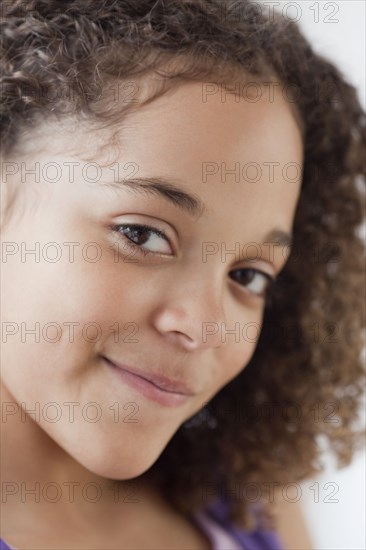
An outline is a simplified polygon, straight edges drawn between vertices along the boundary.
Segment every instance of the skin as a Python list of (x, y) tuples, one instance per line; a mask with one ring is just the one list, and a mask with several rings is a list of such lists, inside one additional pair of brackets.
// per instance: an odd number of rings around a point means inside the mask
[[(128, 116), (126, 125), (116, 129), (114, 145), (109, 145), (112, 129), (90, 130), (90, 125), (69, 119), (40, 125), (22, 145), (21, 154), (11, 160), (28, 164), (56, 162), (64, 168), (66, 162), (99, 162), (104, 177), (94, 184), (82, 179), (78, 166), (76, 180), (70, 183), (67, 169), (57, 183), (29, 178), (22, 186), (19, 173), (2, 182), (3, 204), (2, 242), (26, 243), (30, 250), (39, 241), (41, 249), (49, 242), (58, 242), (62, 249), (60, 261), (35, 261), (31, 255), (22, 263), (20, 254), (10, 255), (2, 266), (2, 320), (30, 327), (56, 322), (62, 329), (59, 341), (52, 343), (28, 335), (22, 343), (21, 332), (9, 337), (2, 351), (1, 390), (3, 403), (24, 404), (28, 410), (54, 401), (62, 412), (60, 420), (51, 423), (43, 414), (22, 416), (19, 407), (2, 420), (2, 479), (33, 484), (79, 482), (81, 487), (88, 482), (98, 483), (103, 498), (92, 504), (82, 497), (81, 490), (76, 490), (73, 504), (64, 490), (58, 503), (28, 498), (26, 511), (17, 494), (3, 505), (9, 526), (1, 535), (13, 546), (21, 544), (15, 529), (21, 519), (29, 538), (37, 520), (47, 516), (50, 534), (61, 531), (65, 524), (72, 537), (62, 543), (81, 547), (110, 541), (110, 545), (131, 542), (141, 549), (159, 541), (161, 548), (172, 548), (172, 540), (163, 540), (166, 527), (182, 521), (146, 483), (138, 487), (139, 506), (112, 501), (116, 480), (125, 480), (125, 488), (155, 462), (178, 428), (246, 367), (255, 350), (256, 342), (218, 332), (204, 339), (202, 329), (205, 321), (232, 329), (236, 322), (243, 328), (249, 322), (261, 329), (265, 299), (254, 294), (258, 286), (240, 284), (229, 275), (236, 269), (254, 268), (274, 276), (282, 270), (288, 256), (278, 245), (271, 256), (269, 247), (261, 245), (262, 257), (254, 262), (251, 256), (216, 253), (202, 260), (202, 243), (224, 243), (229, 251), (239, 242), (242, 251), (247, 243), (262, 243), (266, 234), (275, 227), (291, 233), (301, 182), (284, 180), (280, 169), (290, 161), (302, 166), (303, 158), (301, 134), (289, 104), (277, 92), (272, 103), (265, 94), (256, 104), (229, 96), (222, 102), (220, 93), (203, 103), (201, 83), (187, 83)], [(111, 164), (133, 162), (139, 177), (159, 176), (180, 180), (180, 188), (200, 198), (207, 211), (200, 217), (192, 217), (161, 197), (134, 194), (125, 189), (104, 185), (114, 179)], [(176, 407), (167, 407), (148, 399), (126, 385), (102, 359), (101, 354), (151, 372), (158, 372), (187, 382), (195, 393), (185, 403)], [(145, 223), (165, 232), (170, 243), (155, 235), (143, 246), (166, 255), (133, 255), (133, 262), (123, 239), (109, 229), (110, 224)], [(221, 171), (202, 182), (202, 162), (226, 163), (228, 171), (237, 163), (257, 162), (263, 168), (260, 180), (254, 183), (228, 176), (222, 183)], [(103, 256), (98, 262), (85, 261), (80, 251), (85, 243), (98, 243)], [(87, 422), (80, 412), (85, 404), (98, 403), (102, 417), (96, 422)], [(102, 334), (97, 342), (86, 341), (80, 328), (91, 322), (98, 323)], [(64, 242), (80, 242), (72, 263)], [(273, 182), (263, 162), (279, 161)], [(132, 343), (123, 327), (131, 321), (138, 330)], [(73, 423), (65, 402), (77, 402)], [(120, 404), (119, 422), (110, 407), (116, 402)], [(72, 340), (65, 322), (76, 323)], [(133, 411), (138, 422), (122, 421)], [(118, 322), (120, 338), (109, 328)], [(189, 533), (181, 522), (181, 541)], [(140, 532), (141, 517), (147, 527)], [(120, 242), (116, 261), (116, 241)]]
[[(306, 549), (311, 550), (314, 548), (313, 543), (310, 537), (300, 501), (294, 502), (287, 501), (283, 498), (282, 487), (277, 491), (275, 491), (274, 500), (272, 507), (277, 526), (276, 530), (285, 548), (293, 550), (302, 550)], [(313, 474), (313, 479), (316, 479), (316, 473)]]

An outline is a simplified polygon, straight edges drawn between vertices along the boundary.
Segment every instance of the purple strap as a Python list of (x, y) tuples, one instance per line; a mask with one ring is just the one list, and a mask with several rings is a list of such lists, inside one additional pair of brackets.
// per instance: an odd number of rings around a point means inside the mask
[[(208, 515), (219, 524), (235, 539), (240, 543), (245, 550), (286, 550), (283, 544), (275, 531), (261, 529), (258, 524), (258, 520), (255, 530), (251, 531), (247, 531), (233, 526), (228, 519), (228, 503), (224, 499), (220, 499), (214, 503), (208, 506), (205, 510)], [(253, 511), (256, 516), (256, 510), (253, 506)]]

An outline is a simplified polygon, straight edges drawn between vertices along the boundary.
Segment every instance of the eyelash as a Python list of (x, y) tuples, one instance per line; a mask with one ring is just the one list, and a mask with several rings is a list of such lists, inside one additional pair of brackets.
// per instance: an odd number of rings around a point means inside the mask
[[(166, 254), (151, 251), (146, 249), (141, 245), (135, 243), (129, 238), (121, 232), (121, 229), (128, 229), (126, 228), (139, 229), (152, 233), (166, 240), (170, 245), (169, 240), (164, 232), (150, 226), (143, 224), (120, 224), (112, 226), (112, 230), (117, 233), (119, 237), (123, 240), (129, 249), (136, 251), (144, 256), (155, 255), (166, 256)], [(259, 298), (265, 298), (269, 291), (277, 280), (272, 276), (260, 270), (249, 268), (235, 269), (233, 272), (253, 272), (261, 275), (267, 279), (267, 285), (263, 294), (248, 291), (253, 295)], [(239, 285), (244, 287), (244, 285)]]

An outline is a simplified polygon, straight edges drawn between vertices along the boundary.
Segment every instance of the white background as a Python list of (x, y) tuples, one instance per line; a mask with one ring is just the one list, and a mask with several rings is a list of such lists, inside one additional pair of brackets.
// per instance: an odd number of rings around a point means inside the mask
[[(313, 480), (306, 481), (302, 486), (301, 502), (309, 532), (316, 550), (366, 550), (365, 525), (365, 488), (366, 484), (365, 473), (365, 451), (357, 455), (349, 467), (337, 470), (331, 457), (325, 453), (324, 458), (327, 467), (323, 475)], [(344, 0), (335, 2), (298, 0), (297, 2), (268, 2), (262, 1), (268, 11), (270, 6), (290, 18), (297, 20), (304, 34), (311, 42), (315, 50), (334, 62), (344, 75), (358, 90), (360, 101), (366, 109), (365, 91), (366, 51), (365, 36), (366, 4), (365, 0)], [(310, 489), (314, 482), (319, 483), (319, 502), (315, 496), (314, 489)], [(332, 489), (339, 487), (332, 499), (339, 502), (327, 502), (327, 497), (331, 495)], [(365, 414), (363, 407), (360, 415), (364, 419)], [(326, 482), (334, 485), (325, 486)]]

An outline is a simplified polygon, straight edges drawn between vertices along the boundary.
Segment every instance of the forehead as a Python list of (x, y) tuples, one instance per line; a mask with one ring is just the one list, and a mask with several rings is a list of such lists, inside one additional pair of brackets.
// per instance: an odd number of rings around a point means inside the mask
[[(108, 95), (108, 100), (116, 116), (114, 122), (103, 125), (85, 117), (61, 117), (36, 124), (36, 128), (32, 128), (32, 140), (22, 140), (21, 149), (24, 153), (46, 148), (55, 152), (60, 146), (62, 151), (74, 152), (78, 151), (79, 155), (100, 156), (102, 151), (108, 148), (110, 141), (126, 150), (129, 144), (136, 148), (141, 141), (147, 139), (153, 140), (159, 146), (167, 145), (167, 150), (173, 150), (174, 146), (185, 147), (191, 153), (189, 157), (203, 155), (207, 152), (225, 155), (229, 148), (231, 156), (243, 154), (243, 144), (248, 154), (276, 155), (277, 160), (283, 156), (299, 157), (301, 163), (303, 147), (299, 119), (295, 105), (284, 93), (280, 82), (264, 83), (239, 81), (227, 86), (209, 82), (182, 82), (170, 89), (162, 96), (147, 104), (139, 103), (140, 99), (147, 99), (144, 91), (149, 89), (149, 84), (144, 85), (136, 95), (137, 108), (133, 107), (124, 114), (124, 98), (114, 99)], [(194, 145), (198, 143), (205, 146), (194, 155)], [(272, 147), (271, 151), (266, 150), (270, 140)], [(232, 147), (237, 140), (237, 149)], [(173, 135), (175, 142), (170, 142)], [(235, 89), (235, 94), (229, 91)]]
[(31, 147), (42, 141), (41, 149), (49, 156), (62, 154), (96, 162), (104, 166), (109, 163), (119, 166), (118, 172), (124, 177), (128, 177), (128, 170), (124, 172), (124, 166), (135, 166), (134, 176), (145, 177), (160, 176), (169, 181), (179, 181), (186, 190), (199, 196), (209, 212), (226, 212), (231, 222), (239, 224), (244, 214), (248, 225), (258, 225), (258, 220), (268, 220), (268, 225), (281, 225), (290, 229), (293, 216), (300, 190), (303, 148), (301, 133), (291, 106), (283, 96), (281, 87), (274, 87), (272, 93), (263, 93), (256, 99), (246, 94), (233, 95), (218, 86), (214, 87), (209, 83), (187, 82), (172, 89), (161, 97), (148, 104), (133, 110), (111, 127), (91, 129), (88, 122), (81, 123), (66, 119), (56, 125), (42, 126), (38, 131), (39, 140), (34, 136)]
[[(292, 109), (283, 96), (280, 88), (274, 88), (273, 96), (264, 93), (258, 101), (252, 101), (230, 94), (226, 94), (216, 87), (217, 92), (207, 96), (206, 83), (187, 83), (128, 116), (118, 136), (120, 147), (120, 159), (133, 161), (138, 168), (138, 176), (146, 177), (157, 175), (173, 181), (179, 179), (187, 190), (201, 196), (209, 211), (226, 210), (234, 223), (236, 214), (240, 218), (246, 210), (246, 216), (258, 219), (257, 215), (274, 222), (283, 222), (289, 229), (300, 190), (303, 158), (303, 146), (301, 133)], [(249, 204), (250, 212), (244, 206)]]

